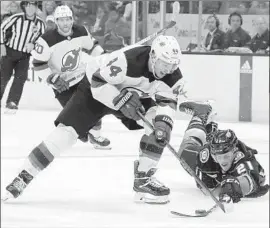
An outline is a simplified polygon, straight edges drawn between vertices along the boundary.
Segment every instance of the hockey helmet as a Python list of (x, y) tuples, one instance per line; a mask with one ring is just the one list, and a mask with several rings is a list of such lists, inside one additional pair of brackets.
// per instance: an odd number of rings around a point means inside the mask
[(234, 152), (237, 144), (238, 142), (238, 140), (235, 134), (232, 130), (228, 129), (229, 130), (218, 130), (217, 132), (212, 139), (211, 144), (211, 154), (216, 155), (220, 154), (224, 154), (228, 152)]
[(161, 35), (154, 39), (151, 46), (150, 56), (151, 58), (154, 62), (159, 59), (160, 59), (167, 63), (171, 64), (175, 64), (179, 65), (180, 63), (180, 59), (182, 54), (181, 51), (179, 44), (175, 37), (171, 36), (167, 36)]
[(58, 18), (69, 17), (73, 18), (73, 14), (71, 9), (66, 5), (63, 5), (56, 7), (54, 14), (54, 17), (56, 21)]

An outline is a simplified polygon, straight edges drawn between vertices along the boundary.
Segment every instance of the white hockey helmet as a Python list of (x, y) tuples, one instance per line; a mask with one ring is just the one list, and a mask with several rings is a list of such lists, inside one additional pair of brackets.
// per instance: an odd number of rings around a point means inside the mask
[(56, 7), (54, 14), (54, 17), (56, 21), (58, 18), (69, 17), (73, 18), (73, 14), (71, 9), (66, 5), (63, 5)]
[(161, 35), (156, 38), (153, 41), (151, 46), (150, 57), (153, 64), (159, 59), (160, 59), (167, 63), (179, 65), (182, 54), (181, 51), (179, 44), (175, 37), (171, 36), (170, 36)]

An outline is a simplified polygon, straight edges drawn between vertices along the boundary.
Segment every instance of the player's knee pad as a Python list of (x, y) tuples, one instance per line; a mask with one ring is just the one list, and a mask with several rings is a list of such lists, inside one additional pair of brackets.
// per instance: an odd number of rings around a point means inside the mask
[(163, 152), (165, 146), (163, 146), (157, 143), (155, 138), (154, 134), (150, 134), (149, 136), (145, 134), (144, 134), (141, 139), (140, 144), (140, 152), (142, 156), (145, 156), (150, 158), (154, 160), (159, 160)]
[(59, 124), (54, 130), (43, 142), (51, 153), (55, 156), (57, 156), (62, 152), (70, 148), (76, 143), (78, 136), (78, 135), (74, 128), (70, 126), (66, 126), (62, 124)]

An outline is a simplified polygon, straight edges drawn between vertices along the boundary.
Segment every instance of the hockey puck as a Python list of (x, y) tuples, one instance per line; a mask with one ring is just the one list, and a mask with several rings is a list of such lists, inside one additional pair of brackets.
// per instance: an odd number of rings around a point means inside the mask
[(207, 213), (207, 211), (202, 209), (197, 209), (199, 210), (195, 210), (195, 214), (203, 214)]

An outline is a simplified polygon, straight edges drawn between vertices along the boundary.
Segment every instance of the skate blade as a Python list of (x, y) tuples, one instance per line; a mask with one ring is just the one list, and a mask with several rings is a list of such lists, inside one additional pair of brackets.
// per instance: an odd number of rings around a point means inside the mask
[(17, 110), (13, 109), (5, 109), (4, 114), (11, 115), (12, 115), (16, 114)]
[(1, 202), (4, 203), (5, 203), (13, 199), (14, 199), (14, 197), (11, 193), (7, 191), (3, 197), (1, 197)]
[(93, 145), (95, 149), (100, 150), (110, 150), (113, 149), (109, 146), (103, 146), (97, 145)]
[(151, 194), (147, 193), (143, 193), (137, 192), (136, 194), (135, 192), (134, 200), (136, 203), (140, 203), (155, 204), (166, 204), (170, 202), (168, 195), (162, 196), (155, 196)]

